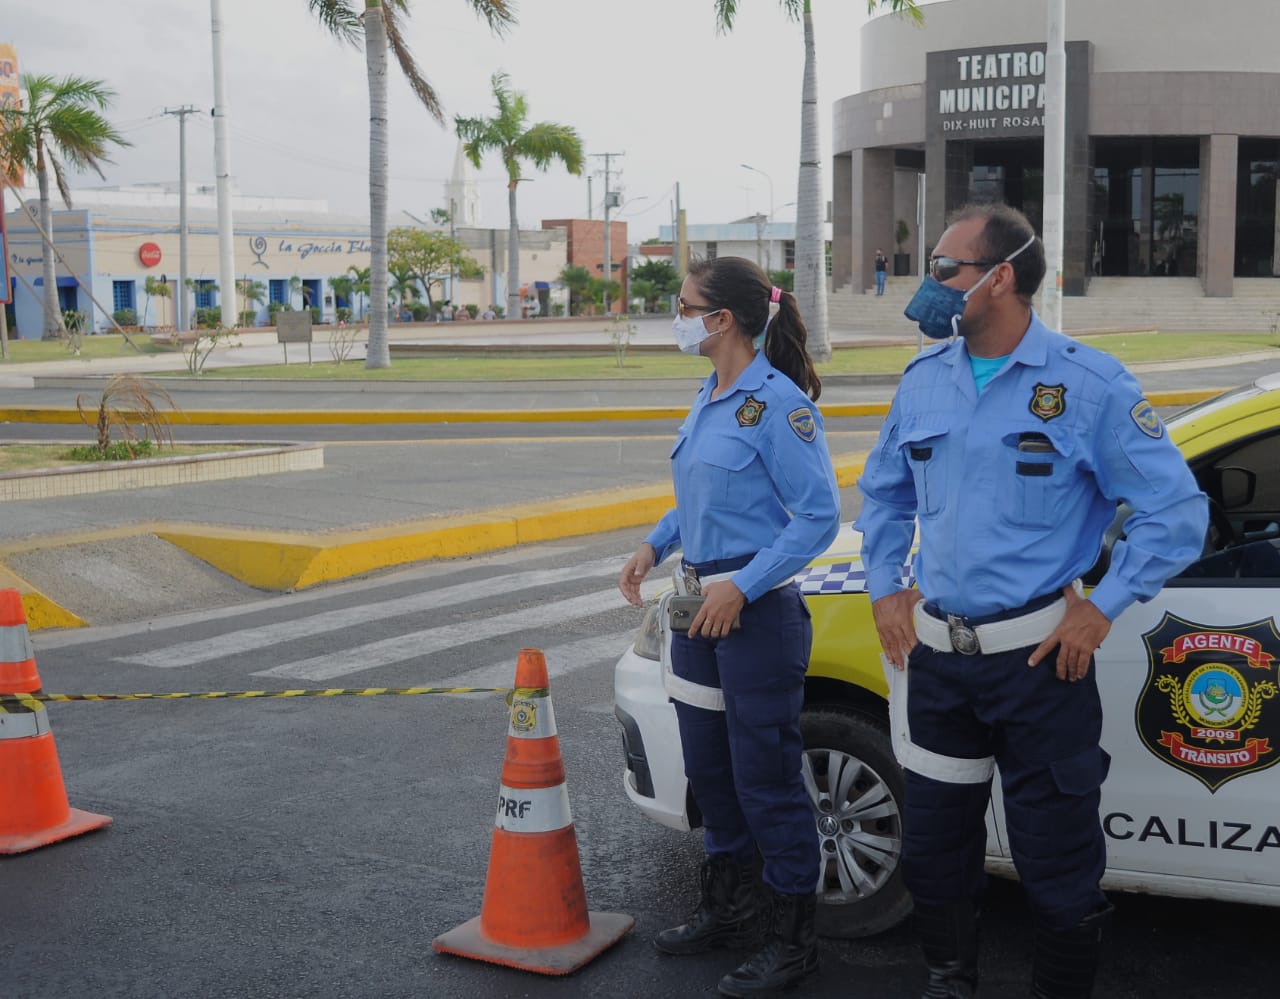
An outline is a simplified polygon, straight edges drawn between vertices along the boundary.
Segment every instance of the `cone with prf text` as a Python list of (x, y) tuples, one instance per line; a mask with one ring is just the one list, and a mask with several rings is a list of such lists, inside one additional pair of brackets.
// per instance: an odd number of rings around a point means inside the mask
[(434, 950), (549, 975), (569, 974), (624, 937), (635, 923), (629, 915), (588, 911), (543, 653), (532, 648), (519, 651), (506, 752), (481, 915), (434, 939)]
[[(19, 854), (111, 824), (111, 818), (70, 808), (44, 704), (36, 702), (16, 703), (11, 701), (0, 704), (0, 854)], [(29, 694), (41, 691), (20, 593), (14, 589), (0, 590), (0, 694)]]

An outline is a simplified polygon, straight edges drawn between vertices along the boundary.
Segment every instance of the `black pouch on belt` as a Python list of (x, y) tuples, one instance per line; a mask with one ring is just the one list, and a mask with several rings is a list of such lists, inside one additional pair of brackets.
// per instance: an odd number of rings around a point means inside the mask
[[(668, 610), (670, 626), (673, 631), (688, 632), (693, 621), (706, 598), (700, 595), (677, 595), (671, 597), (668, 604)], [(738, 630), (740, 626), (740, 618), (735, 618), (731, 625), (730, 630)]]

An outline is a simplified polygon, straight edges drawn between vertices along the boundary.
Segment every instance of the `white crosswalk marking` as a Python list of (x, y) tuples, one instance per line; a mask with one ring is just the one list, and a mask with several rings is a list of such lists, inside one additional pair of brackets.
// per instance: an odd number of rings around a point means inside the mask
[[(554, 679), (603, 662), (613, 664), (628, 646), (635, 633), (634, 628), (621, 632), (591, 636), (542, 649), (547, 663), (549, 678)], [(448, 687), (497, 687), (510, 686), (514, 679), (516, 657), (514, 653), (509, 659), (480, 667), (433, 682), (434, 685)], [(491, 695), (475, 694), (462, 696), (479, 698)]]
[(320, 656), (283, 664), (252, 674), (261, 677), (294, 678), (321, 682), (352, 673), (429, 655), (461, 645), (546, 626), (619, 608), (622, 598), (614, 587), (606, 590), (566, 599), (546, 602), (533, 607), (476, 620), (426, 629)]
[[(404, 597), (309, 615), (254, 628), (230, 632), (207, 639), (178, 643), (135, 656), (123, 657), (119, 661), (159, 668), (179, 668), (218, 659), (227, 659), (243, 653), (294, 640), (342, 630), (354, 626), (483, 599), (509, 595), (515, 591), (580, 579), (616, 577), (624, 560), (616, 556), (553, 569), (515, 572), (441, 588), (429, 589)], [(623, 606), (622, 596), (614, 589), (611, 607)], [(548, 600), (548, 606), (560, 606), (560, 602)]]

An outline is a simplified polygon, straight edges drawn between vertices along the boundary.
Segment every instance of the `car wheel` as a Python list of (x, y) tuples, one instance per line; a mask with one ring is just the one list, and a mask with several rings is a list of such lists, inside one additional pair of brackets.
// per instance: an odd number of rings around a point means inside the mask
[(848, 939), (884, 932), (902, 921), (911, 912), (911, 898), (903, 883), (901, 871), (903, 777), (893, 754), (887, 726), (869, 716), (836, 706), (819, 704), (806, 707), (800, 718), (804, 747), (802, 774), (816, 816), (822, 861), (816, 928), (821, 936)]

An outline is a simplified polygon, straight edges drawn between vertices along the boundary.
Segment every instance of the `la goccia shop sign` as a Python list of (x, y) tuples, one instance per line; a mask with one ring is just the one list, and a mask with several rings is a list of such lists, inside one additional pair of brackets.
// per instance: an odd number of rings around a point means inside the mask
[(1043, 131), (1045, 100), (1045, 47), (1028, 45), (930, 53), (928, 63), (929, 118), (941, 132), (958, 137), (1000, 137), (1018, 134), (1035, 134)]

